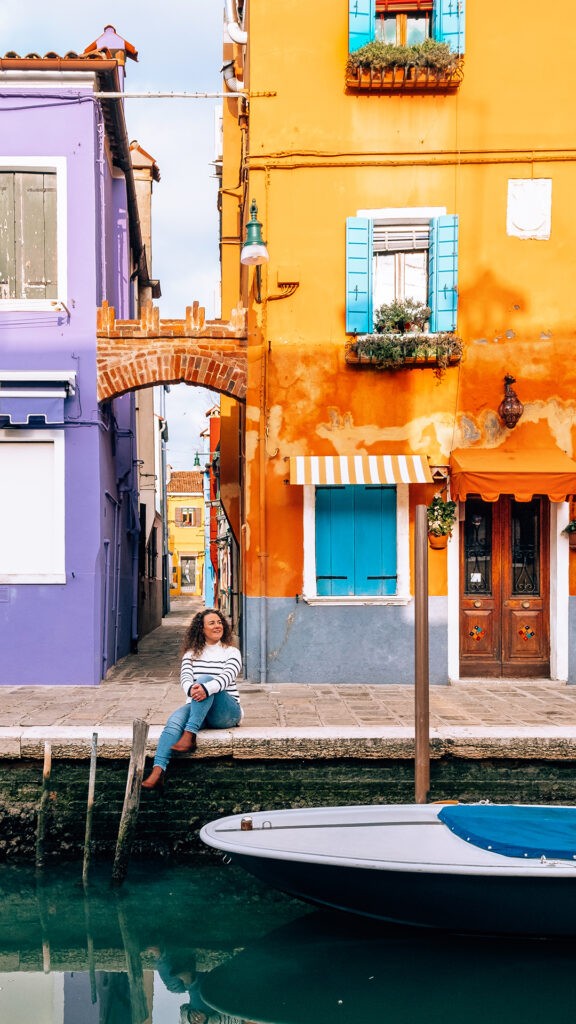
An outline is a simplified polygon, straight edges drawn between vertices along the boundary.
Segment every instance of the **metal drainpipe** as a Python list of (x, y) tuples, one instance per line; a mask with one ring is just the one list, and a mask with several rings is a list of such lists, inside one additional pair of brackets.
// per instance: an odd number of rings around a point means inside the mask
[(103, 542), (105, 555), (104, 570), (104, 577), (103, 628), (102, 651), (101, 678), (104, 679), (107, 671), (108, 663), (108, 625), (109, 603), (110, 596), (109, 591), (110, 548), (110, 540), (106, 538)]
[(119, 589), (120, 567), (119, 534), (118, 525), (121, 502), (114, 498), (110, 492), (105, 491), (106, 498), (113, 504), (114, 510), (113, 544), (114, 548), (114, 576), (113, 601), (111, 610), (114, 615), (114, 664), (117, 659), (118, 629), (119, 613)]
[(259, 473), (260, 477), (259, 492), (259, 528), (260, 532), (259, 571), (260, 609), (259, 617), (260, 627), (260, 683), (265, 684), (267, 680), (267, 562), (268, 555), (267, 546), (266, 501), (266, 412), (267, 390), (267, 350), (265, 340), (262, 345), (260, 403), (259, 426)]
[(107, 299), (107, 267), (106, 244), (105, 217), (105, 198), (104, 175), (105, 161), (104, 146), (105, 130), (104, 123), (102, 119), (102, 110), (100, 104), (98, 104), (99, 112), (99, 119), (97, 123), (98, 152), (97, 165), (98, 165), (100, 216), (100, 270), (101, 280), (100, 284), (101, 300), (100, 304)]

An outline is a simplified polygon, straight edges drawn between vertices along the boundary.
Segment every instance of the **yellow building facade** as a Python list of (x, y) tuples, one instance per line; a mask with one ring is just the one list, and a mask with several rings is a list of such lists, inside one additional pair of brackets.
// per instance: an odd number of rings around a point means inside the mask
[(172, 473), (167, 486), (168, 544), (171, 561), (172, 573), (170, 585), (171, 596), (187, 595), (192, 596), (204, 596), (205, 532), (205, 507), (202, 473), (193, 471), (177, 471)]
[[(222, 496), (243, 548), (244, 654), (249, 678), (272, 682), (411, 683), (414, 666), (414, 510), (438, 492), (457, 501), (457, 520), (446, 550), (429, 553), (431, 682), (440, 684), (463, 677), (496, 678), (525, 676), (576, 681), (576, 635), (566, 526), (576, 485), (575, 439), (576, 403), (575, 326), (572, 300), (575, 162), (569, 109), (576, 75), (569, 61), (558, 62), (550, 76), (535, 64), (537, 12), (534, 3), (458, 0), (318, 0), (245, 1), (223, 47), (232, 98), (224, 101), (222, 212), (223, 317), (240, 303), (248, 308), (248, 395), (245, 410), (222, 400)], [(416, 65), (391, 73), (372, 67), (354, 71), (349, 54), (377, 40), (394, 43), (443, 41), (455, 57), (453, 76)], [(391, 356), (388, 336), (373, 336), (376, 310), (412, 298), (430, 309), (420, 349), (405, 335)], [(240, 266), (240, 252), (253, 199), (270, 259), (262, 267)], [(505, 395), (523, 407), (515, 426), (501, 407)], [(558, 24), (569, 14), (568, 0), (560, 0)], [(449, 338), (449, 359), (437, 357)]]

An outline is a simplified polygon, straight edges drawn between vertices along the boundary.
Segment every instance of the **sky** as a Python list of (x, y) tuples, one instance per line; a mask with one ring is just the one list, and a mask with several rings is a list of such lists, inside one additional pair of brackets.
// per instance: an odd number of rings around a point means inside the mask
[[(152, 276), (161, 279), (162, 297), (157, 301), (161, 317), (184, 318), (186, 306), (197, 300), (205, 307), (208, 320), (219, 316), (219, 283), (217, 185), (212, 164), (215, 154), (214, 112), (221, 103), (219, 99), (145, 99), (126, 99), (125, 110), (129, 141), (136, 140), (156, 160), (162, 177), (153, 190)], [(55, 0), (51, 5), (44, 0), (0, 0), (0, 55), (14, 50), (17, 54), (80, 51), (100, 36), (108, 23), (138, 50), (138, 63), (128, 59), (125, 92), (221, 92), (223, 0), (98, 0)], [(198, 433), (207, 426), (206, 410), (216, 403), (218, 396), (204, 389), (178, 385), (167, 396), (167, 415), (169, 426), (168, 462), (176, 469), (192, 469), (195, 451), (207, 450)]]

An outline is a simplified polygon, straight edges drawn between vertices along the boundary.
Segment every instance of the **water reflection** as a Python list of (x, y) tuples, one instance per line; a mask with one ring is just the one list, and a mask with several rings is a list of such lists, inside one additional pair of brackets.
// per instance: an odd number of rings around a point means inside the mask
[(38, 887), (28, 871), (0, 868), (0, 1022), (19, 1024), (231, 1024), (243, 1021), (272, 1024), (348, 1024), (376, 1020), (392, 1024), (486, 1024), (573, 1024), (576, 1020), (576, 942), (451, 936), (382, 925), (328, 912), (307, 910), (302, 904), (260, 886), (232, 868), (209, 867), (156, 869), (153, 876), (133, 867), (126, 889), (113, 893), (104, 877), (85, 895), (72, 870)]

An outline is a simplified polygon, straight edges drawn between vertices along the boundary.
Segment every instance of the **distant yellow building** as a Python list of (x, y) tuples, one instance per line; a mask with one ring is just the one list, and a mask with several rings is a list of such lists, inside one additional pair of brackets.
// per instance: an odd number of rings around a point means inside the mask
[(168, 530), (168, 544), (171, 560), (172, 572), (170, 592), (173, 596), (183, 595), (202, 596), (204, 589), (204, 551), (205, 545), (204, 532), (205, 510), (202, 473), (194, 471), (178, 471), (173, 473), (167, 486)]

